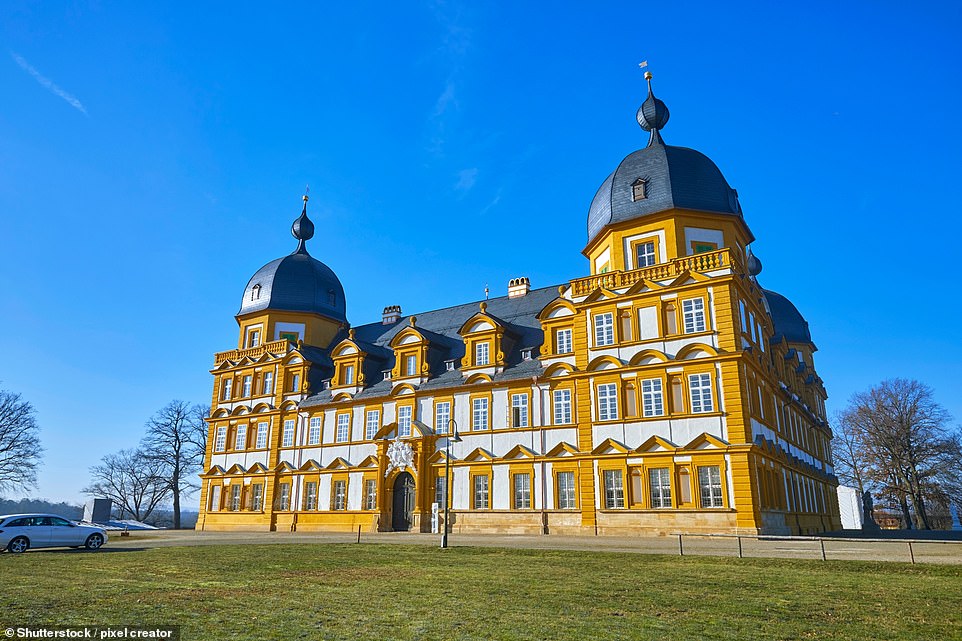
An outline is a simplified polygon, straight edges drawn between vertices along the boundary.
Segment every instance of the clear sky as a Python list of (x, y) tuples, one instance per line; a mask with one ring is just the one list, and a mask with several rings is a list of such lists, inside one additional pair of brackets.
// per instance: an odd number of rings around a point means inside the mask
[(210, 402), (212, 352), (236, 347), (236, 313), (246, 281), (261, 265), (296, 248), (289, 231), (308, 183), (317, 233), (308, 249), (340, 275), (353, 324), (375, 321), (390, 303), (410, 313), (481, 299), (485, 285), (503, 296), (509, 278), (524, 275), (538, 288), (585, 275), (586, 213), (596, 188), (624, 156), (647, 143), (633, 116), (647, 92), (638, 63), (648, 59), (656, 93), (672, 110), (664, 140), (707, 153), (737, 190), (764, 266), (761, 283), (790, 297), (810, 322), (833, 412), (853, 394), (891, 376), (915, 377), (932, 385), (940, 402), (962, 420), (959, 266), (962, 262), (962, 95), (962, 4), (946, 2), (674, 3), (365, 3), (220, 3), (6, 2), (0, 14), (0, 386), (20, 393), (36, 407), (46, 451), (37, 497), (80, 501), (90, 466), (106, 453), (137, 444), (148, 416), (172, 399)]

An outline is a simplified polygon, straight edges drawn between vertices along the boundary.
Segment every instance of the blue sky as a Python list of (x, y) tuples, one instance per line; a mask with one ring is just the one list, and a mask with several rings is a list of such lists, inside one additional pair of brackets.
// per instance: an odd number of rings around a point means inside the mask
[(486, 283), (501, 296), (509, 278), (526, 274), (537, 288), (585, 275), (586, 209), (597, 187), (622, 158), (648, 140), (633, 119), (646, 90), (638, 62), (649, 60), (656, 92), (672, 110), (665, 142), (699, 149), (715, 161), (738, 192), (764, 266), (761, 283), (790, 297), (810, 321), (831, 410), (841, 409), (850, 395), (890, 376), (914, 377), (929, 383), (945, 407), (962, 420), (958, 267), (962, 258), (960, 84), (962, 6), (955, 3), (661, 3), (656, 10), (643, 3), (303, 3), (265, 9), (263, 3), (7, 2), (0, 17), (0, 272), (0, 386), (23, 394), (36, 407), (46, 453), (37, 496), (80, 501), (88, 467), (105, 454), (138, 443), (145, 419), (172, 398), (209, 402), (212, 353), (236, 345), (236, 310), (247, 278), (261, 265), (295, 249), (289, 230), (307, 183), (317, 232), (308, 249), (340, 275), (352, 323), (377, 321), (385, 304), (400, 304), (407, 313), (480, 299)]

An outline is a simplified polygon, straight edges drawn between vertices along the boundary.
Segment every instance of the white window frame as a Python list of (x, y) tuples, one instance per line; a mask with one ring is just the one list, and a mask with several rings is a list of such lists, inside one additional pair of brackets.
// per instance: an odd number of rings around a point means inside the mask
[[(652, 266), (656, 264), (656, 244), (654, 240), (638, 242), (635, 246), (635, 257), (636, 263), (635, 268), (642, 268)], [(638, 250), (645, 249), (644, 253)], [(647, 251), (649, 247), (651, 251)]]
[(268, 395), (273, 393), (273, 382), (274, 372), (266, 372), (264, 376), (262, 388), (262, 395)]
[(282, 447), (291, 447), (294, 445), (295, 431), (295, 420), (291, 419), (284, 420), (283, 428)]
[(411, 435), (412, 417), (412, 406), (402, 406), (398, 408), (398, 419), (397, 424), (399, 437), (408, 437)]
[(607, 312), (594, 315), (594, 327), (595, 347), (614, 345), (614, 316), (612, 312)]
[(511, 399), (511, 406), (512, 410), (511, 415), (511, 426), (515, 428), (523, 428), (529, 426), (529, 411), (528, 394), (524, 393), (512, 394)]
[(451, 415), (451, 401), (440, 401), (435, 404), (435, 431), (439, 434), (447, 434)]
[(472, 476), (472, 509), (479, 510), (485, 510), (490, 509), (490, 479), (488, 475), (484, 474), (481, 474)]
[(607, 383), (605, 384), (599, 384), (596, 388), (598, 403), (598, 421), (611, 421), (619, 419), (618, 406), (618, 395), (616, 383)]
[(654, 379), (644, 379), (641, 381), (642, 393), (643, 417), (656, 417), (664, 415), (664, 407), (663, 384), (659, 377)]
[(375, 409), (373, 410), (367, 410), (365, 418), (365, 438), (368, 440), (373, 440), (379, 428), (380, 422), (380, 410)]
[(224, 382), (223, 389), (223, 395), (222, 400), (227, 401), (231, 401), (232, 397), (233, 378), (227, 378), (222, 382)]
[(532, 509), (531, 483), (531, 474), (527, 472), (517, 473), (512, 475), (513, 501), (512, 500), (513, 509), (518, 510), (528, 510)]
[(247, 445), (247, 424), (241, 424), (236, 427), (234, 450), (245, 450)]
[(622, 470), (617, 469), (602, 470), (604, 494), (604, 501), (605, 509), (623, 509), (625, 506), (624, 483), (624, 476)]
[(472, 431), (483, 431), (489, 429), (489, 400), (485, 397), (472, 399), (472, 422), (471, 427)]
[(222, 452), (226, 450), (226, 445), (227, 427), (217, 427), (215, 431), (214, 450), (212, 451), (218, 452)]
[(342, 479), (333, 481), (332, 488), (332, 502), (331, 509), (334, 510), (342, 511), (347, 509), (347, 481)]
[(573, 352), (572, 339), (572, 329), (570, 328), (557, 329), (555, 333), (556, 347), (556, 353), (561, 354), (567, 354)]
[(346, 413), (337, 414), (337, 421), (335, 438), (335, 442), (346, 442), (349, 440), (350, 432), (351, 415)]
[(318, 445), (321, 441), (321, 417), (313, 417), (309, 419), (308, 441), (307, 445)]
[(255, 449), (263, 449), (267, 448), (269, 423), (263, 422), (258, 424), (257, 429), (257, 433), (255, 441)]
[(704, 299), (700, 297), (698, 298), (686, 299), (682, 301), (683, 321), (684, 334), (698, 333), (706, 331), (706, 324), (704, 303)]
[(280, 491), (278, 502), (278, 510), (283, 511), (290, 511), (291, 483), (282, 483), (279, 485)]
[(310, 481), (305, 483), (305, 496), (304, 507), (305, 511), (318, 509), (318, 487), (319, 483), (316, 481)]
[(649, 468), (649, 492), (652, 509), (667, 509), (672, 507), (671, 486), (671, 472), (669, 468)]
[(688, 375), (689, 389), (689, 396), (691, 413), (710, 413), (714, 411), (714, 406), (711, 382), (711, 375), (707, 373), (700, 373)]
[(557, 471), (557, 509), (566, 510), (576, 509), (576, 489), (574, 479), (574, 471), (570, 470)]
[(570, 389), (553, 390), (553, 416), (555, 425), (572, 424), (572, 393)]
[(480, 341), (475, 344), (475, 365), (478, 366), (490, 365), (490, 347), (488, 341)]
[(406, 357), (405, 366), (405, 376), (415, 376), (417, 373), (417, 356), (412, 354)]
[(714, 465), (712, 466), (699, 466), (698, 471), (700, 502), (702, 508), (723, 508), (724, 506), (721, 481), (720, 466)]
[(364, 479), (364, 510), (377, 510), (377, 480), (372, 478)]
[(242, 392), (242, 398), (248, 398), (251, 396), (252, 388), (252, 383), (253, 379), (252, 375), (246, 375), (243, 377)]
[(344, 385), (353, 385), (355, 378), (355, 366), (353, 364), (345, 366)]

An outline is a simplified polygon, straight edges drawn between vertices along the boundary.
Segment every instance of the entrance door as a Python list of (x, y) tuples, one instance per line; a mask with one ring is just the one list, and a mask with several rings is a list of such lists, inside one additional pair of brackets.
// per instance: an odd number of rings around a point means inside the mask
[(392, 527), (394, 531), (409, 531), (411, 526), (415, 500), (415, 483), (413, 478), (410, 473), (404, 472), (399, 474), (394, 483), (392, 521)]

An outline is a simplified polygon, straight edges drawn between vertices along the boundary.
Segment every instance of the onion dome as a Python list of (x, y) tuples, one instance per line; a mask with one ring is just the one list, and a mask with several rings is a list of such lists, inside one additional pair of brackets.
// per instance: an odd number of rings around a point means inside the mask
[(325, 264), (309, 255), (305, 243), (314, 236), (314, 223), (308, 218), (306, 210), (308, 197), (304, 196), (303, 210), (292, 226), (292, 234), (298, 241), (298, 246), (292, 254), (272, 261), (259, 269), (251, 278), (246, 286), (238, 316), (268, 310), (314, 313), (346, 324), (346, 306), (343, 288), (336, 274)]
[(753, 253), (749, 248), (747, 258), (747, 270), (751, 276), (757, 276), (761, 273), (763, 266), (761, 261)]
[(763, 290), (765, 302), (766, 302), (773, 321), (776, 341), (783, 336), (791, 343), (813, 344), (808, 323), (792, 302), (780, 294), (769, 290)]
[(649, 91), (648, 96), (637, 112), (637, 120), (642, 129), (651, 133), (647, 146), (628, 155), (605, 180), (596, 193), (589, 209), (587, 224), (589, 242), (595, 239), (606, 226), (677, 208), (741, 216), (741, 210), (735, 190), (731, 188), (717, 166), (704, 154), (689, 148), (665, 145), (660, 132), (669, 120), (669, 111), (664, 102), (654, 96), (651, 86), (651, 73), (646, 73)]

